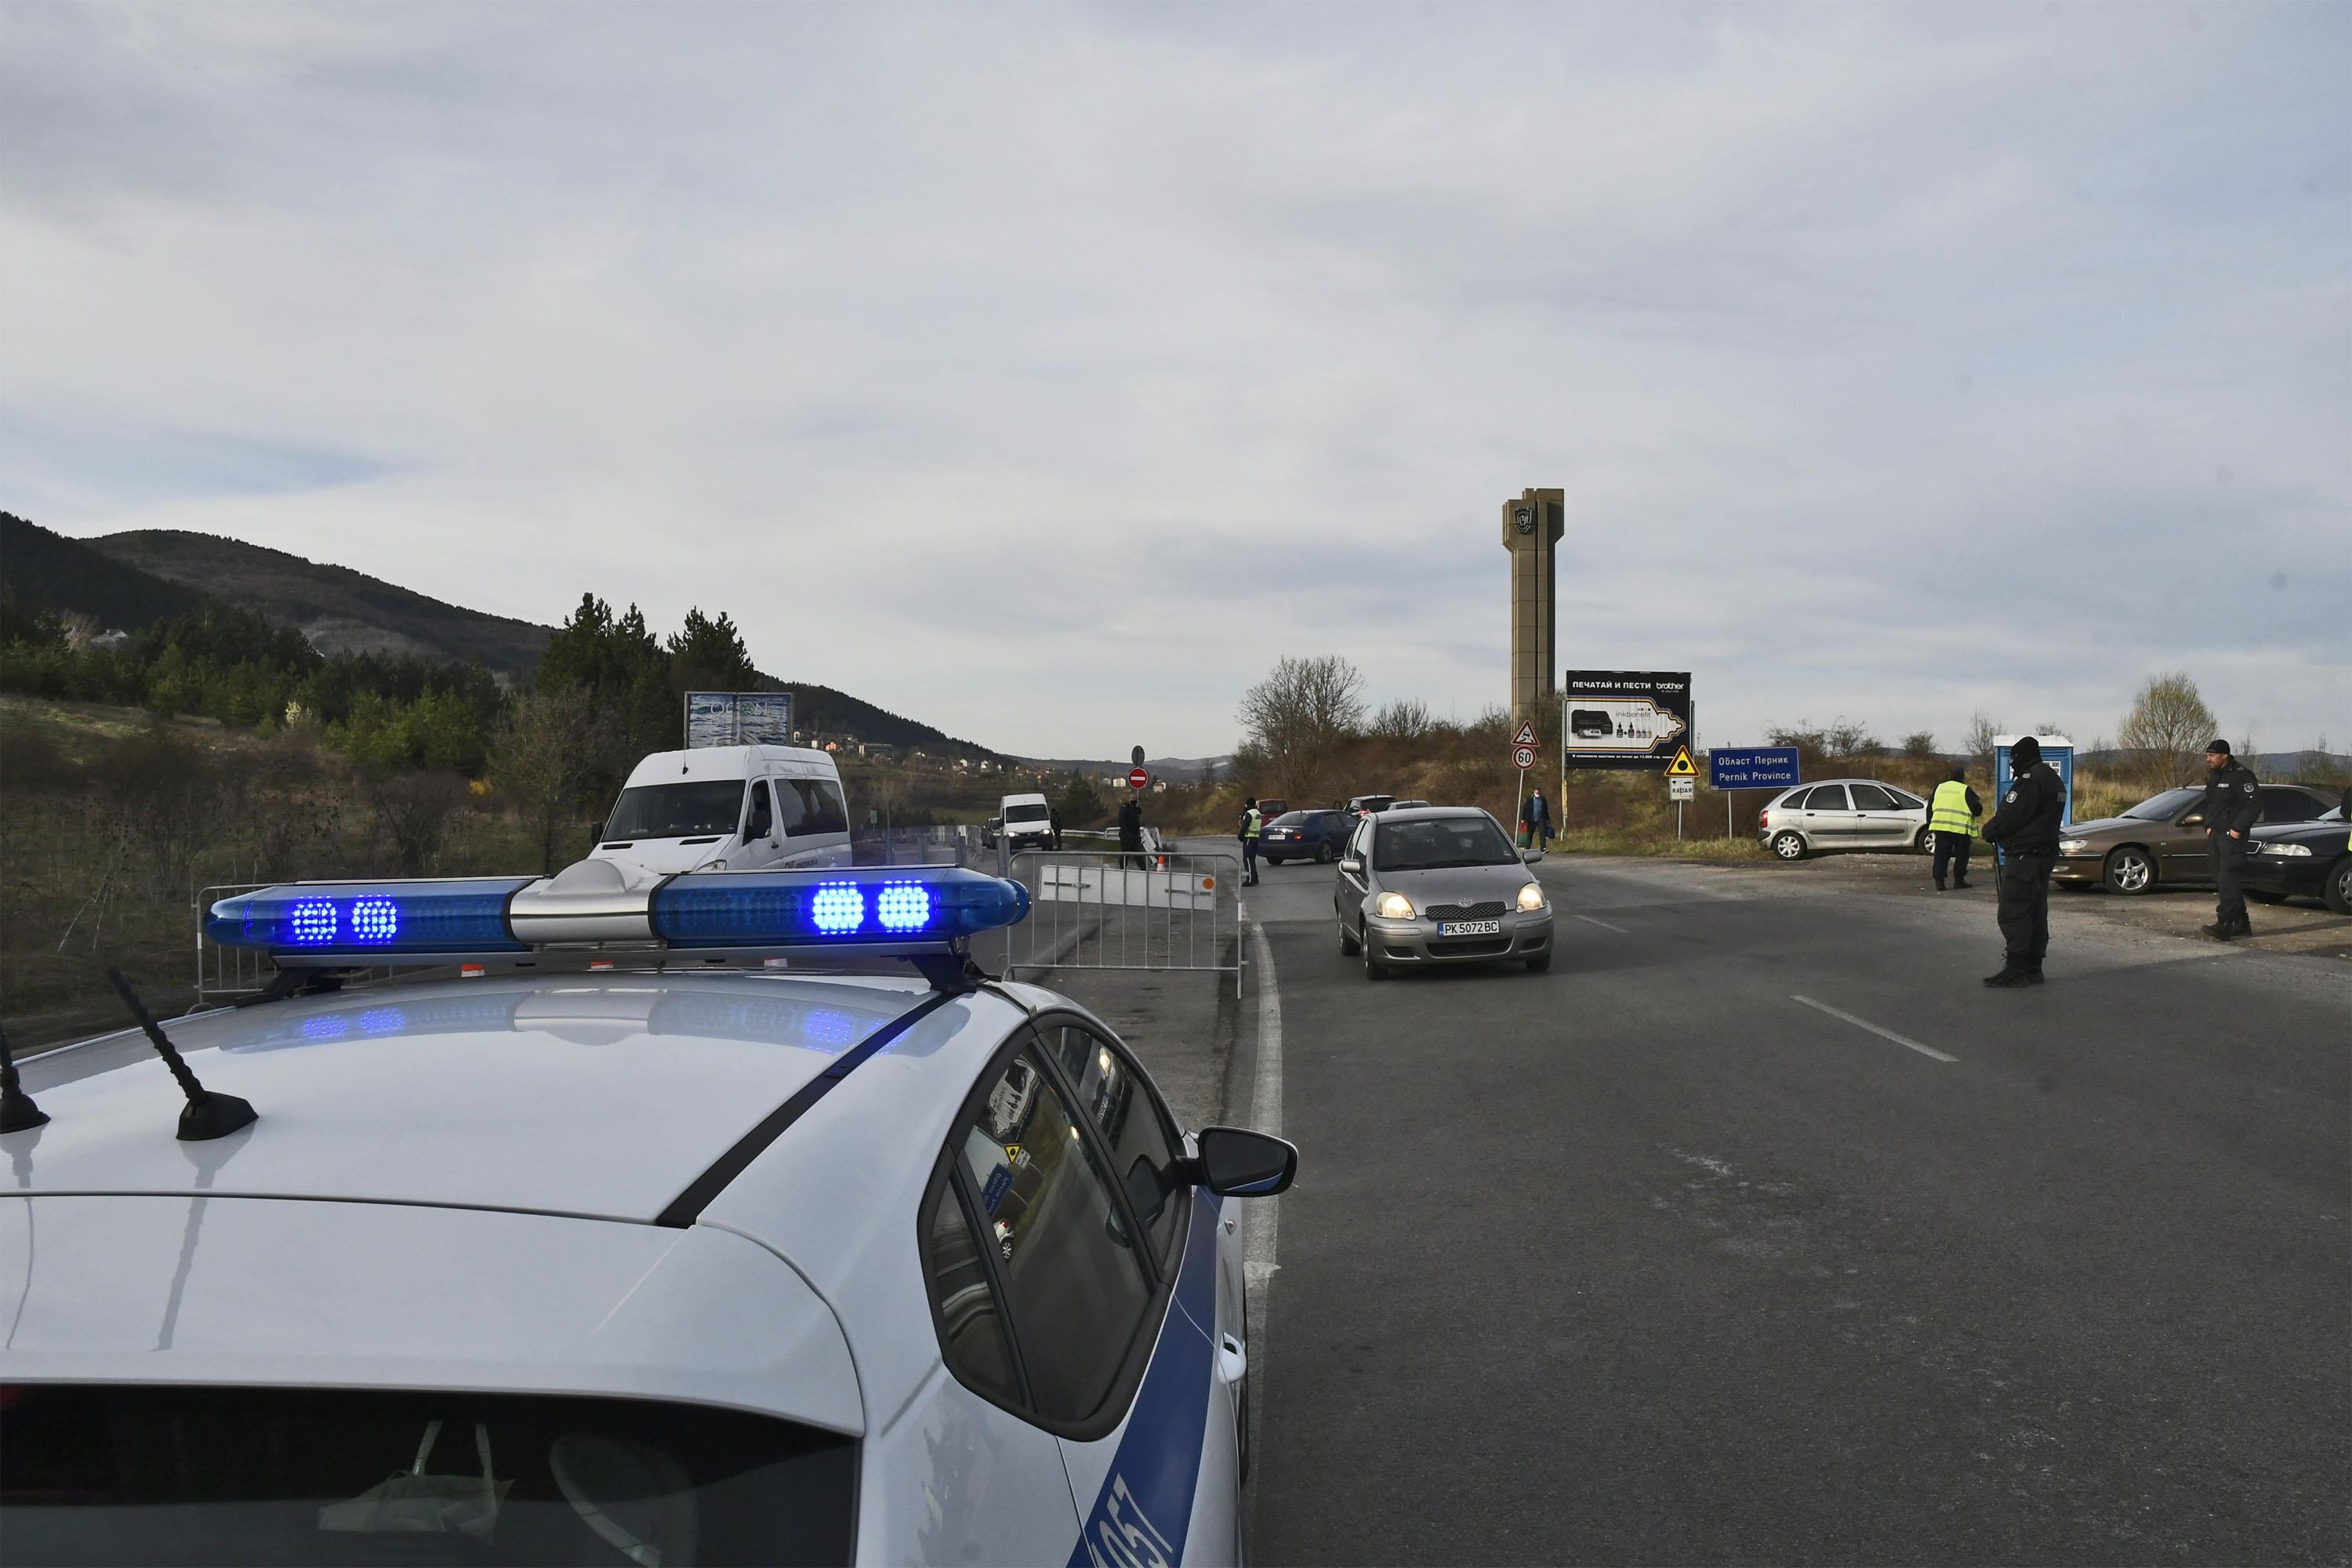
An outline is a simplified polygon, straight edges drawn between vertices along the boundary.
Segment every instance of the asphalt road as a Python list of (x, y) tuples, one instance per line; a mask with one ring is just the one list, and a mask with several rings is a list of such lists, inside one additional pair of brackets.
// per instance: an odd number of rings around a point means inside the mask
[(1977, 983), (1999, 963), (1989, 896), (1858, 896), (1790, 870), (1554, 858), (1542, 868), (1562, 921), (1560, 959), (1547, 975), (1485, 967), (1370, 983), (1336, 948), (1327, 868), (1268, 868), (1249, 905), (1272, 941), (1284, 1037), (1284, 1130), (1304, 1151), (1301, 1179), (1283, 1203), (1264, 1375), (1254, 1540), (1264, 1563), (1747, 1562), (2342, 1562), (2352, 1556), (2352, 976), (2333, 962), (2164, 942), (2060, 907), (2046, 987), (1990, 993)]

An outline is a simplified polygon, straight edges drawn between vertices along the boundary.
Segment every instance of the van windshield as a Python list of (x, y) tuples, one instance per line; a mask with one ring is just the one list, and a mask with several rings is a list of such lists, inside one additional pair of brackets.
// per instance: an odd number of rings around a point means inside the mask
[(1041, 803), (1013, 804), (1004, 808), (1003, 820), (1008, 823), (1039, 822), (1047, 820), (1049, 816), (1048, 806)]
[(737, 1411), (636, 1400), (464, 1393), (236, 1387), (26, 1384), (5, 1388), (8, 1440), (0, 1456), (11, 1560), (66, 1563), (830, 1563), (849, 1556), (855, 1445), (845, 1437)]
[(603, 836), (604, 841), (650, 839), (733, 834), (740, 817), (744, 788), (742, 779), (698, 781), (634, 787), (623, 790)]

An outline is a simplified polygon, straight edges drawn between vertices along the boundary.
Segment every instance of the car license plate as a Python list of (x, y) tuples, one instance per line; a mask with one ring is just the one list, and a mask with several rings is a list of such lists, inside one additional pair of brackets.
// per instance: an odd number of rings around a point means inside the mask
[(1438, 934), (1442, 937), (1472, 936), (1500, 934), (1500, 920), (1485, 920), (1439, 922)]

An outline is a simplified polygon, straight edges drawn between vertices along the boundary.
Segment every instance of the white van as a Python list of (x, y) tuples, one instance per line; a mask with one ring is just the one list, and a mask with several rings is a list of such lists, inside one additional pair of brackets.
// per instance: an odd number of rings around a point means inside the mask
[(631, 885), (652, 877), (702, 870), (849, 866), (852, 858), (846, 803), (836, 763), (825, 752), (771, 745), (699, 748), (648, 754), (633, 769), (591, 858), (620, 866)]
[(1010, 851), (1017, 852), (1023, 849), (1049, 849), (1053, 847), (1052, 813), (1045, 796), (1038, 792), (1003, 795), (1000, 803), (999, 830)]

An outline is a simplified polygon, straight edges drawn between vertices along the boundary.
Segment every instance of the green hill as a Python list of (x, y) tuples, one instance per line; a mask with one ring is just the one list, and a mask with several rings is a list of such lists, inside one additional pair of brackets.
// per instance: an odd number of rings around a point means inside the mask
[(58, 534), (11, 513), (0, 512), (0, 591), (26, 609), (47, 606), (89, 616), (104, 629), (139, 630), (163, 616), (190, 613), (201, 605), (202, 595), (197, 590), (114, 558), (86, 542)]

